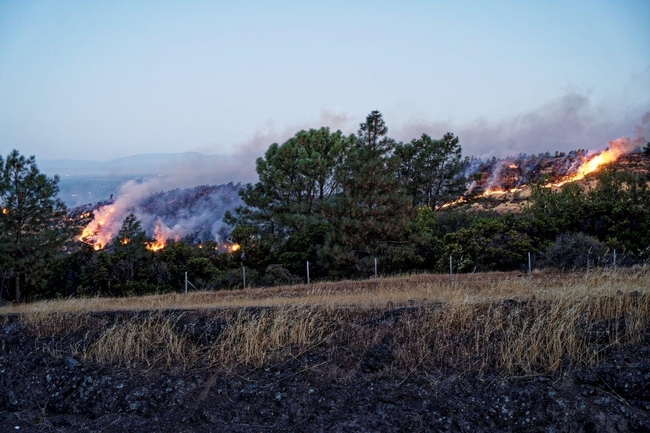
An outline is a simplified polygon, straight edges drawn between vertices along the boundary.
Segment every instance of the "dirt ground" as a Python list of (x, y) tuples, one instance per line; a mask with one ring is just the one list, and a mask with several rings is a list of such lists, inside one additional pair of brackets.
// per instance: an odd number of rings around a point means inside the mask
[[(393, 356), (388, 346), (380, 344), (357, 357), (352, 350), (332, 351), (325, 345), (309, 351), (296, 358), (257, 368), (199, 367), (181, 372), (161, 367), (146, 370), (85, 363), (58, 349), (62, 346), (53, 338), (37, 337), (17, 316), (4, 319), (0, 334), (0, 432), (211, 432), (215, 431), (246, 432), (300, 431), (311, 432), (407, 431), (476, 432), (513, 431), (542, 432), (650, 432), (650, 338), (633, 347), (613, 347), (598, 366), (575, 368), (552, 374), (527, 377), (507, 377), (496, 372), (470, 373), (460, 365), (454, 372), (420, 369), (392, 374), (388, 367)], [(85, 331), (81, 330), (65, 338), (83, 340)]]

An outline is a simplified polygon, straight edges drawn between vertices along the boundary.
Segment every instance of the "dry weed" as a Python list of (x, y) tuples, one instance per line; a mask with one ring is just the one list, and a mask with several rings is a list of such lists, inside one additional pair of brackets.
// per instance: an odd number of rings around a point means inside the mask
[(174, 325), (178, 317), (164, 317), (158, 314), (152, 313), (143, 320), (132, 319), (123, 322), (119, 321), (102, 333), (100, 337), (82, 352), (83, 360), (107, 364), (113, 364), (122, 365), (126, 367), (149, 368), (156, 366), (173, 367), (184, 369), (190, 367), (197, 358), (197, 350), (185, 337), (175, 329)]
[[(520, 274), (474, 274), (457, 276), (452, 284), (443, 276), (419, 275), (367, 281), (353, 281), (228, 292), (161, 295), (126, 299), (94, 299), (41, 303), (0, 309), (0, 313), (21, 313), (21, 319), (37, 337), (58, 336), (80, 329), (94, 330), (95, 336), (79, 345), (77, 350), (86, 361), (142, 368), (160, 366), (180, 368), (242, 365), (256, 367), (295, 358), (313, 350), (351, 360), (351, 369), (374, 351), (387, 356), (382, 361), (390, 371), (409, 371), (420, 368), (485, 370), (493, 367), (512, 374), (537, 374), (579, 364), (594, 364), (612, 345), (633, 344), (644, 337), (650, 326), (649, 275), (644, 271), (620, 270), (616, 273), (591, 271), (587, 274), (536, 273), (532, 281)], [(225, 325), (209, 342), (198, 342), (176, 325), (188, 313), (168, 311), (175, 309), (199, 309)], [(86, 312), (118, 310), (151, 310), (158, 310), (148, 314), (130, 314), (121, 319), (107, 319), (108, 329), (98, 333), (95, 316)]]

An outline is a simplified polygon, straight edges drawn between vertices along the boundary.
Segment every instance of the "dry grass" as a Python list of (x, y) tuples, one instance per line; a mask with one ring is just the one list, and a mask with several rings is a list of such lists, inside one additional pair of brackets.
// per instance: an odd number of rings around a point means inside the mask
[(278, 309), (264, 310), (255, 315), (247, 312), (239, 312), (229, 324), (218, 340), (209, 348), (207, 355), (212, 363), (224, 365), (238, 364), (251, 365), (257, 367), (289, 357), (295, 358), (324, 342), (328, 336), (332, 335), (333, 325), (330, 315), (302, 308)]
[(189, 366), (197, 360), (197, 349), (173, 326), (178, 318), (151, 315), (143, 319), (116, 323), (102, 333), (100, 337), (84, 350), (80, 354), (83, 360), (97, 362), (103, 364), (119, 364), (129, 367), (151, 368), (160, 367)]
[(187, 294), (170, 294), (123, 298), (83, 298), (40, 302), (0, 307), (0, 315), (13, 314), (38, 314), (116, 311), (186, 310), (203, 309), (255, 307), (281, 307), (302, 305), (336, 307), (347, 306), (374, 308), (382, 308), (390, 303), (394, 305), (434, 302), (469, 303), (535, 296), (539, 298), (552, 298), (582, 291), (635, 290), (648, 285), (649, 274), (642, 270), (626, 270), (614, 275), (606, 271), (587, 274), (566, 274), (539, 272), (534, 274), (531, 281), (520, 273), (488, 273), (455, 275), (453, 284), (449, 284), (449, 277), (440, 275), (418, 275), (370, 280), (317, 283), (310, 285), (283, 286), (269, 288), (211, 292), (191, 292)]
[[(650, 326), (650, 276), (643, 270), (627, 270), (616, 273), (567, 274), (539, 273), (530, 280), (518, 274), (480, 274), (456, 276), (452, 285), (446, 277), (426, 275), (382, 279), (378, 281), (355, 281), (227, 292), (154, 296), (124, 299), (88, 299), (38, 303), (2, 308), (0, 314), (18, 314), (38, 338), (87, 332), (82, 340), (71, 349), (86, 361), (140, 368), (164, 367), (191, 368), (244, 365), (254, 368), (311, 354), (340, 365), (344, 359), (352, 369), (359, 367), (370, 356), (378, 357), (387, 372), (401, 372), (434, 368), (478, 371), (495, 368), (511, 374), (533, 374), (552, 371), (576, 365), (597, 363), (611, 347), (622, 344), (634, 344), (644, 337)], [(208, 323), (221, 323), (210, 335), (188, 331), (187, 322), (197, 315), (205, 316)], [(109, 319), (105, 330), (97, 329), (97, 311), (148, 311), (148, 313), (123, 313), (119, 319)]]

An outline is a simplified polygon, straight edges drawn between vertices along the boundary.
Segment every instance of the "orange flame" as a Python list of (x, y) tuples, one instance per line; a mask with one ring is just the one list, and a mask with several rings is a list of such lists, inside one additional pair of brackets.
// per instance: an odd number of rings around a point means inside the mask
[(157, 240), (152, 241), (146, 244), (146, 248), (151, 251), (156, 252), (161, 250), (165, 248), (165, 244), (164, 242)]
[(480, 195), (482, 196), (480, 197), (486, 197), (494, 195), (503, 195), (509, 193), (515, 193), (519, 191), (523, 190), (523, 185), (522, 187), (518, 187), (512, 188), (508, 190), (498, 189), (493, 189), (486, 191)]
[(168, 237), (168, 233), (169, 229), (158, 219), (154, 224), (154, 240), (146, 244), (146, 248), (151, 251), (156, 252), (161, 250), (165, 247)]
[(3, 208), (2, 210), (2, 214), (7, 215), (9, 212), (10, 211), (6, 208)]
[(464, 196), (461, 196), (461, 197), (453, 201), (445, 203), (439, 206), (438, 209), (442, 209), (453, 206), (457, 204), (463, 203), (467, 201), (466, 200)]
[(107, 225), (109, 226), (114, 223), (113, 215), (115, 212), (115, 207), (111, 205), (106, 205), (94, 211), (94, 218), (84, 229), (79, 238), (80, 241), (92, 246), (96, 251), (104, 248), (109, 243), (113, 236), (110, 230), (106, 230)]
[(610, 148), (601, 152), (580, 166), (575, 174), (566, 177), (558, 182), (551, 182), (543, 186), (547, 188), (554, 187), (560, 187), (568, 183), (580, 180), (587, 176), (589, 174), (597, 171), (602, 166), (616, 161), (624, 152), (620, 145), (616, 145), (617, 140), (610, 142)]
[(230, 250), (231, 252), (235, 252), (239, 250), (240, 250), (241, 246), (238, 244), (233, 244), (230, 246)]

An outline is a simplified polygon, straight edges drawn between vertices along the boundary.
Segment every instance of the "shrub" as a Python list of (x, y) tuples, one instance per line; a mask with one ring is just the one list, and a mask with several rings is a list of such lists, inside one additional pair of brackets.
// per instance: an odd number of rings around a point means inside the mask
[(265, 271), (263, 278), (261, 280), (261, 285), (266, 286), (288, 285), (293, 284), (301, 283), (302, 279), (294, 275), (287, 269), (277, 264), (273, 264), (268, 266)]
[(573, 269), (582, 268), (599, 265), (606, 251), (606, 247), (597, 239), (580, 232), (559, 235), (554, 243), (548, 247), (545, 253), (545, 259), (544, 264), (548, 267), (554, 267), (562, 269)]

